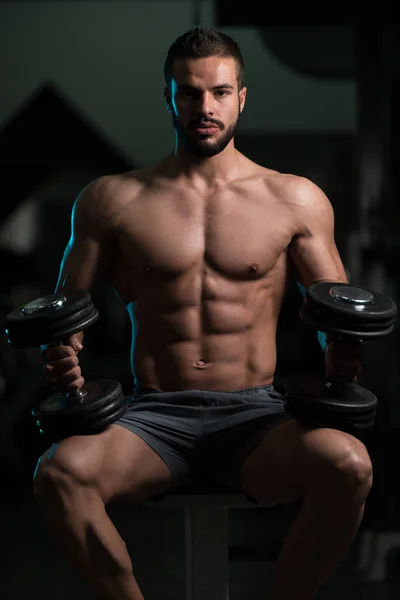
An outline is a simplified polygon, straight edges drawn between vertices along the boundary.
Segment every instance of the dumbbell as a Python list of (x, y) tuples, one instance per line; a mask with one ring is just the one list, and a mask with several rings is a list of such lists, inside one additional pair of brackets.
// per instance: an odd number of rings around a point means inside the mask
[[(324, 282), (311, 285), (306, 292), (300, 312), (300, 317), (303, 323), (329, 335), (334, 339), (347, 338), (362, 340), (370, 340), (380, 338), (392, 332), (397, 312), (396, 304), (392, 299), (381, 294), (358, 286), (335, 282)], [(355, 434), (370, 430), (374, 425), (377, 408), (377, 397), (369, 390), (353, 382), (349, 382), (339, 378), (328, 380), (324, 375), (300, 374), (288, 378), (285, 387), (285, 408), (291, 415), (308, 424), (321, 427), (331, 427)]]
[[(33, 408), (32, 413), (41, 432), (54, 441), (75, 435), (87, 435), (101, 432), (125, 413), (127, 406), (121, 384), (116, 380), (102, 379), (91, 382), (86, 382), (81, 389), (67, 393), (53, 393)], [(99, 314), (92, 301), (90, 292), (83, 290), (76, 290), (67, 294), (57, 293), (44, 296), (16, 308), (6, 315), (5, 330), (9, 344), (16, 348), (26, 348), (45, 345), (54, 346), (60, 345), (70, 336), (86, 329), (98, 320)]]

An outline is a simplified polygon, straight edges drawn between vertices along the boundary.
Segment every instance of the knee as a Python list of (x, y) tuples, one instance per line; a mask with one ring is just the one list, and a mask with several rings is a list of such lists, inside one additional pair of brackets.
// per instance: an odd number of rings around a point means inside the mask
[(373, 468), (371, 460), (365, 447), (360, 441), (355, 439), (349, 443), (344, 452), (342, 457), (337, 461), (337, 468), (345, 480), (351, 488), (364, 492), (366, 497), (372, 487), (373, 475)]
[(53, 500), (55, 496), (59, 496), (67, 494), (77, 488), (84, 486), (89, 486), (95, 482), (97, 473), (95, 453), (88, 455), (80, 445), (74, 442), (74, 438), (71, 438), (54, 445), (41, 456), (36, 467), (33, 480), (35, 497), (41, 503), (49, 499)]
[(328, 455), (324, 457), (327, 478), (321, 477), (321, 485), (326, 484), (327, 479), (332, 482), (336, 491), (336, 495), (351, 496), (356, 500), (364, 501), (368, 495), (371, 489), (373, 481), (373, 466), (367, 450), (364, 444), (356, 438), (341, 431), (325, 430), (326, 435), (325, 440), (325, 447)]

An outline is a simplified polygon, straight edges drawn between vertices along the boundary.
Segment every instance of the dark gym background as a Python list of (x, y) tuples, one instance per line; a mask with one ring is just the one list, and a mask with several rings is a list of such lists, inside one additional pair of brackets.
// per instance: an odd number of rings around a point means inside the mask
[[(162, 65), (170, 42), (195, 23), (218, 27), (237, 38), (244, 55), (249, 94), (236, 145), (251, 158), (268, 167), (309, 177), (323, 188), (335, 208), (337, 243), (352, 282), (389, 294), (399, 303), (399, 186), (396, 167), (400, 159), (400, 128), (399, 31), (390, 2), (377, 5), (372, 20), (348, 16), (349, 6), (342, 1), (328, 8), (329, 18), (303, 12), (291, 20), (284, 5), (268, 7), (263, 20), (261, 2), (166, 0), (14, 2), (0, 2), (0, 259), (1, 263), (0, 304), (3, 316), (15, 306), (54, 290), (60, 261), (69, 236), (71, 209), (79, 189), (98, 176), (149, 165), (171, 150), (173, 139), (171, 124), (163, 105)], [(15, 351), (0, 334), (0, 454), (2, 481), (0, 520), (0, 597), (8, 600), (88, 598), (87, 592), (70, 570), (44, 526), (32, 496), (31, 481), (37, 458), (46, 447), (30, 415), (33, 404), (47, 393), (39, 350)], [(397, 466), (400, 453), (399, 367), (399, 329), (390, 338), (366, 346), (362, 383), (374, 391), (380, 400), (377, 422), (367, 442), (374, 463), (375, 479), (362, 526), (344, 563), (319, 596), (320, 600), (342, 599), (385, 600), (398, 597), (400, 586), (400, 475)], [(184, 599), (183, 519), (180, 511), (150, 511), (135, 505), (109, 509), (130, 550), (139, 583), (147, 600)], [(262, 599), (283, 539), (297, 509), (289, 506), (278, 509), (230, 510), (231, 600)], [(107, 285), (93, 292), (102, 318), (87, 334), (81, 361), (87, 380), (107, 376), (120, 379), (129, 394), (132, 383), (128, 368), (128, 352), (131, 336), (125, 311)], [(286, 302), (280, 322), (278, 379), (298, 369), (322, 362), (315, 339), (298, 324), (299, 295), (293, 291)]]

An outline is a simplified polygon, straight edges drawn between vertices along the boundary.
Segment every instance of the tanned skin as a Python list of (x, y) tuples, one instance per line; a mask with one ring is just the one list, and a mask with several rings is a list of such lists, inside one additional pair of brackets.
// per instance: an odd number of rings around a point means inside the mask
[[(102, 177), (88, 185), (77, 198), (73, 212), (71, 236), (61, 266), (57, 290), (91, 289), (99, 281), (109, 281), (136, 323), (137, 333), (132, 345), (132, 366), (138, 385), (165, 391), (194, 389), (224, 391), (273, 384), (276, 362), (276, 327), (283, 300), (295, 278), (305, 287), (324, 281), (346, 282), (346, 274), (334, 239), (334, 215), (330, 201), (316, 184), (299, 176), (277, 172), (254, 163), (235, 148), (234, 137), (238, 119), (245, 106), (247, 88), (238, 89), (236, 62), (232, 57), (211, 56), (206, 58), (174, 61), (172, 83), (165, 91), (165, 101), (176, 132), (175, 150), (152, 167), (117, 175)], [(306, 427), (294, 419), (274, 427), (248, 456), (241, 470), (241, 483), (249, 496), (278, 504), (301, 500), (298, 517), (288, 532), (278, 559), (274, 580), (268, 596), (272, 600), (312, 600), (343, 560), (358, 530), (372, 482), (372, 465), (364, 444), (349, 434), (331, 429)], [(164, 462), (142, 439), (116, 423), (99, 435), (72, 437), (52, 446), (40, 459), (35, 476), (36, 497), (48, 523), (73, 566), (97, 598), (105, 600), (143, 600), (125, 544), (105, 511), (108, 502), (121, 499), (140, 500), (169, 489), (172, 475)], [(78, 390), (84, 382), (77, 357), (82, 348), (83, 334), (72, 336), (66, 345), (44, 352), (45, 369), (55, 389)], [(360, 344), (330, 343), (326, 355), (327, 375), (338, 373), (354, 380), (360, 369)]]

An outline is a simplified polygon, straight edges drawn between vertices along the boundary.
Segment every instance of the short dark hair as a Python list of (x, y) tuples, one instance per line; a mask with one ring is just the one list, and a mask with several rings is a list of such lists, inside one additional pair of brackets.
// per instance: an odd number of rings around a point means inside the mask
[(241, 51), (237, 43), (229, 35), (213, 29), (200, 26), (196, 26), (184, 33), (173, 42), (168, 51), (164, 66), (164, 76), (166, 85), (169, 87), (172, 79), (172, 69), (174, 60), (179, 59), (206, 58), (211, 56), (232, 57), (236, 60), (237, 66), (237, 79), (239, 91), (244, 85), (244, 63)]

